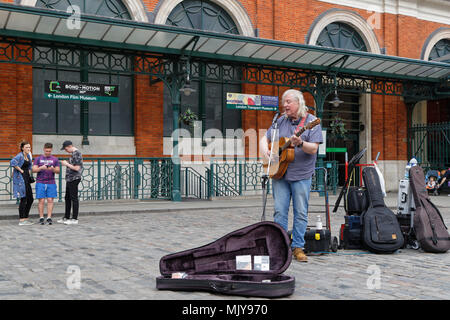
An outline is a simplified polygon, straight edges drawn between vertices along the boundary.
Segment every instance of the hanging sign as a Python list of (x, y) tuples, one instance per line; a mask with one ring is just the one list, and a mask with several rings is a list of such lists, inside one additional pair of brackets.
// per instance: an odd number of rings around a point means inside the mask
[(48, 99), (80, 100), (85, 101), (115, 102), (119, 102), (118, 93), (119, 85), (103, 84), (79, 83), (74, 82), (56, 81), (45, 80), (45, 88), (44, 97)]
[(227, 99), (226, 103), (228, 109), (256, 110), (269, 111), (278, 111), (278, 103), (279, 105), (278, 97), (276, 96), (255, 95), (238, 93), (227, 93)]

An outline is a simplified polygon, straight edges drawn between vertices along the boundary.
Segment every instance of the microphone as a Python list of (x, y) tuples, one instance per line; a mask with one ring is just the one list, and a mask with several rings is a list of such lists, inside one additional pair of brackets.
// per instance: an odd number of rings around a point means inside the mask
[(275, 123), (277, 119), (280, 114), (280, 113), (281, 112), (277, 111), (272, 121), (272, 125), (275, 124)]

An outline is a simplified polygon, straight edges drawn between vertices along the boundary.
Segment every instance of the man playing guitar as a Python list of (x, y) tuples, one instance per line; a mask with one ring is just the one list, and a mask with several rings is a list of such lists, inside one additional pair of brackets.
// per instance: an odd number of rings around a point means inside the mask
[[(312, 177), (315, 171), (316, 155), (319, 145), (323, 142), (322, 131), (320, 124), (313, 127), (312, 129), (304, 131), (299, 137), (294, 134), (308, 123), (314, 121), (316, 117), (308, 113), (303, 94), (297, 90), (291, 89), (284, 92), (282, 99), (282, 105), (284, 109), (284, 113), (276, 122), (278, 134), (275, 133), (274, 142), (280, 137), (288, 137), (291, 143), (295, 148), (295, 158), (288, 166), (286, 172), (281, 179), (273, 179), (274, 217), (274, 221), (284, 228), (287, 232), (288, 228), (288, 214), (291, 200), (292, 198), (294, 216), (293, 220), (292, 243), (293, 255), (298, 261), (307, 262), (307, 258), (303, 250), (305, 241), (304, 238), (308, 222), (308, 206)], [(270, 150), (269, 144), (273, 138), (273, 126), (271, 126), (264, 137), (260, 140), (260, 149), (264, 156), (271, 161), (277, 161), (278, 154), (278, 150)]]

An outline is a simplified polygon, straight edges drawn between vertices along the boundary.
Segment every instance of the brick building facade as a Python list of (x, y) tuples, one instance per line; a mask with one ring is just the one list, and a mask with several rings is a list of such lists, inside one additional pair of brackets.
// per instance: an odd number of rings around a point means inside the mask
[[(317, 45), (317, 35), (331, 22), (349, 25), (366, 44), (367, 51), (408, 58), (428, 60), (431, 48), (440, 40), (450, 41), (450, 4), (443, 0), (398, 0), (376, 4), (368, 0), (357, 1), (283, 0), (210, 0), (214, 5), (222, 7), (231, 17), (239, 30), (239, 34), (302, 44)], [(83, 146), (85, 156), (122, 156), (155, 157), (167, 156), (164, 151), (164, 110), (164, 86), (161, 82), (152, 84), (148, 75), (134, 75), (133, 80), (133, 134), (128, 137), (93, 137), (89, 146)], [(391, 186), (401, 176), (407, 157), (407, 107), (400, 97), (362, 94), (359, 98), (361, 123), (365, 128), (356, 134), (360, 147), (368, 147), (369, 152), (363, 160), (369, 163), (380, 152), (379, 160), (386, 176), (392, 177)], [(43, 136), (34, 133), (33, 121), (33, 67), (6, 63), (1, 63), (0, 68), (2, 79), (0, 86), (0, 157), (10, 157), (17, 152), (19, 142), (24, 139), (32, 142), (34, 152), (39, 154), (45, 139), (60, 144), (68, 135), (60, 134)], [(134, 20), (160, 24), (181, 1), (177, 0), (122, 0)], [(414, 110), (412, 121), (418, 123), (449, 121), (449, 99), (438, 101), (419, 102)], [(241, 127), (244, 131), (248, 129), (267, 129), (274, 113), (257, 111), (241, 111)], [(284, 88), (279, 92), (276, 87), (246, 84), (241, 86), (241, 92), (254, 94), (281, 95)], [(36, 5), (41, 1), (25, 0), (2, 1), (23, 5)], [(305, 96), (308, 106), (314, 106), (314, 98), (306, 92)], [(76, 144), (81, 145), (81, 136), (69, 136)], [(117, 145), (118, 138), (127, 147), (122, 148)]]

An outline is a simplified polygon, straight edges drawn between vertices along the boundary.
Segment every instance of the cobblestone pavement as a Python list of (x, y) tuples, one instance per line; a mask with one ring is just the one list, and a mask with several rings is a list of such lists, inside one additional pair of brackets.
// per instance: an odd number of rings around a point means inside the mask
[[(189, 210), (174, 212), (160, 212), (125, 214), (80, 216), (80, 225), (69, 226), (60, 224), (46, 225), (18, 226), (16, 220), (0, 220), (1, 259), (0, 264), (0, 299), (166, 299), (171, 300), (194, 299), (242, 299), (242, 297), (217, 295), (204, 292), (188, 292), (160, 291), (156, 289), (156, 278), (159, 274), (159, 260), (164, 255), (203, 245), (215, 240), (229, 232), (259, 221), (262, 208), (231, 208), (227, 210)], [(410, 249), (404, 249), (390, 255), (378, 255), (359, 250), (344, 250), (320, 256), (310, 256), (308, 264), (293, 261), (285, 273), (296, 277), (296, 293), (284, 299), (450, 299), (450, 254), (432, 254)], [(344, 222), (342, 209), (332, 216), (333, 235), (338, 235), (339, 225)], [(450, 213), (447, 209), (443, 216), (450, 226)], [(76, 279), (79, 274), (81, 282), (78, 288)], [(311, 212), (312, 217), (318, 212)]]

